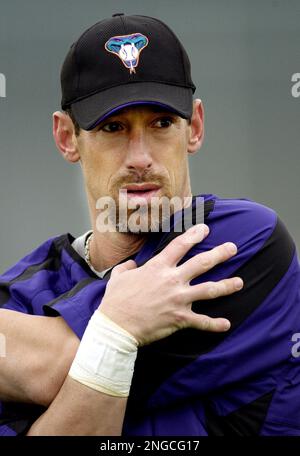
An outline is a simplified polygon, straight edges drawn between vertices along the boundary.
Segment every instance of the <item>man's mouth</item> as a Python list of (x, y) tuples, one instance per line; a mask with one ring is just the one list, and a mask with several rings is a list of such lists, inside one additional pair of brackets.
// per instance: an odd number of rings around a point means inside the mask
[(138, 199), (142, 198), (148, 202), (150, 202), (151, 198), (157, 195), (161, 187), (156, 184), (152, 184), (148, 183), (150, 184), (134, 184), (126, 185), (119, 190), (123, 193), (126, 189), (127, 193), (127, 198), (133, 199), (134, 198)]

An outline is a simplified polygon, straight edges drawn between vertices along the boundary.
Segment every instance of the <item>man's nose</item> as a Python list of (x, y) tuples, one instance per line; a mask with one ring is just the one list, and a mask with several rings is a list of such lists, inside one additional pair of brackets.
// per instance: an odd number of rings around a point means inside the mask
[(152, 157), (149, 143), (144, 132), (138, 131), (140, 132), (132, 132), (129, 139), (128, 143), (128, 147), (126, 157), (125, 164), (127, 168), (133, 170), (143, 171), (148, 168), (151, 168), (153, 160)]

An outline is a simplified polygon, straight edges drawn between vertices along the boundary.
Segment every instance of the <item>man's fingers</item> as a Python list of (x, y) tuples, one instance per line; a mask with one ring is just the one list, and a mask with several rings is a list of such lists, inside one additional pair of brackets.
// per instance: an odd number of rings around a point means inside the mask
[(223, 296), (229, 295), (242, 289), (243, 285), (243, 280), (239, 277), (233, 277), (235, 278), (224, 279), (220, 281), (216, 282), (212, 282), (212, 281), (190, 286), (188, 294), (188, 298), (191, 303), (195, 301), (200, 300), (214, 299), (218, 297)]
[(184, 281), (189, 281), (198, 276), (208, 271), (218, 264), (227, 260), (233, 256), (237, 253), (237, 248), (235, 244), (231, 242), (226, 243), (216, 247), (209, 251), (203, 252), (194, 256), (178, 267), (181, 276)]
[(209, 229), (207, 225), (203, 224), (199, 224), (190, 228), (185, 232), (174, 239), (164, 248), (162, 252), (155, 257), (164, 263), (170, 266), (175, 266), (182, 258), (188, 251), (191, 248), (196, 244), (202, 241), (209, 233)]
[(127, 270), (136, 269), (137, 267), (137, 265), (135, 261), (133, 260), (129, 260), (125, 262), (120, 264), (119, 264), (113, 268), (111, 273), (111, 277), (114, 276), (114, 277), (122, 273)]
[(224, 332), (228, 330), (231, 326), (229, 320), (222, 318), (212, 318), (205, 315), (198, 314), (191, 312), (187, 320), (187, 326), (196, 329), (204, 331), (215, 332)]

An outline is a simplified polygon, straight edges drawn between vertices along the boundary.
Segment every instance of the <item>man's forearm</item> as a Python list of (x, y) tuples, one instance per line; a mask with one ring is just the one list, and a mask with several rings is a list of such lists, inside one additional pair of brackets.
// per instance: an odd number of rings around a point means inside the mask
[(121, 435), (125, 411), (127, 402), (127, 398), (110, 396), (85, 386), (79, 383), (68, 376), (65, 381), (59, 393), (45, 413), (35, 422), (29, 430), (27, 435), (31, 436), (60, 435)]
[(0, 357), (0, 400), (23, 402), (31, 402), (47, 406), (51, 403), (58, 393), (66, 377), (79, 345), (79, 340), (61, 317), (55, 318), (29, 315), (9, 310), (0, 309), (0, 332), (5, 343), (5, 356)]
[(85, 331), (68, 375), (60, 391), (48, 409), (30, 428), (28, 435), (121, 435), (126, 405), (130, 390), (138, 346), (137, 340), (123, 328), (116, 324), (98, 309), (92, 316)]

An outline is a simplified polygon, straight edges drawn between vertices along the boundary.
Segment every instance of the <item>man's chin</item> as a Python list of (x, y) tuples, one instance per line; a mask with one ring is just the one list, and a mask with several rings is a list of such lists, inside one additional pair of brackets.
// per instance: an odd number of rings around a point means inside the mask
[(163, 226), (162, 220), (156, 219), (148, 219), (148, 217), (135, 217), (133, 213), (128, 219), (122, 220), (118, 220), (116, 224), (116, 231), (119, 232), (131, 234), (143, 234), (162, 231), (162, 224)]
[(170, 232), (170, 225), (171, 215), (170, 213), (164, 214), (161, 208), (154, 213), (150, 209), (146, 207), (142, 207), (137, 211), (127, 211), (127, 217), (122, 217), (117, 220), (116, 227), (117, 232), (123, 232), (131, 234), (141, 234), (159, 232)]
[(124, 199), (120, 201), (116, 201), (112, 199), (108, 200), (106, 199), (102, 205), (98, 204), (99, 214), (97, 217), (97, 228), (101, 231), (112, 231), (131, 234), (142, 234), (156, 232), (170, 232), (170, 221), (171, 217), (176, 211), (181, 210), (183, 206), (183, 202), (181, 198), (177, 197), (160, 196), (159, 198), (155, 198), (148, 202), (144, 202), (144, 204), (130, 205)]

